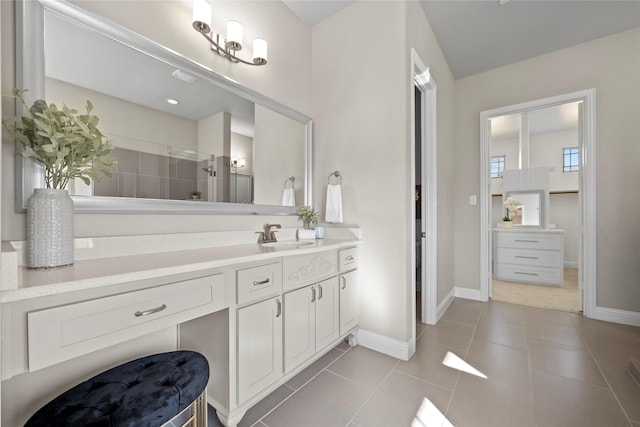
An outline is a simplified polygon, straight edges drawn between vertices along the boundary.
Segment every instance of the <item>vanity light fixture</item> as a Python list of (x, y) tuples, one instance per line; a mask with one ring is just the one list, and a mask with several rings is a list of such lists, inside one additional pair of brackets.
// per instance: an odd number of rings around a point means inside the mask
[(242, 168), (246, 166), (246, 159), (242, 158), (240, 159), (233, 159), (232, 161), (232, 165), (230, 166), (237, 168)]
[(243, 49), (242, 40), (243, 26), (237, 21), (229, 21), (227, 24), (227, 31), (226, 38), (220, 34), (213, 33), (211, 27), (211, 6), (207, 0), (193, 0), (193, 28), (211, 43), (212, 50), (234, 63), (241, 63), (258, 66), (267, 64), (267, 42), (263, 39), (255, 39), (253, 42), (253, 58), (252, 62), (243, 59), (237, 56), (237, 52)]

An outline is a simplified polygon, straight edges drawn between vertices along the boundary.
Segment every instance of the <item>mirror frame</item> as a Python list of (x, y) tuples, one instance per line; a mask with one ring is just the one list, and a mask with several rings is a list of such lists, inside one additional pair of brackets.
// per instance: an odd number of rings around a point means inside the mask
[[(305, 149), (304, 204), (312, 206), (312, 119), (264, 95), (246, 87), (200, 64), (138, 34), (114, 22), (93, 14), (65, 0), (17, 0), (16, 4), (16, 87), (30, 89), (25, 96), (28, 103), (45, 96), (44, 19), (45, 10), (132, 48), (224, 88), (230, 92), (275, 111), (305, 126)], [(74, 203), (74, 213), (127, 213), (217, 214), (294, 215), (297, 207), (221, 202), (207, 202), (161, 199), (153, 199), (88, 196), (71, 196)], [(41, 165), (31, 159), (25, 159), (16, 152), (15, 185), (15, 208), (18, 213), (25, 212), (27, 201), (34, 189), (43, 186), (43, 170)], [(17, 113), (22, 114), (19, 104)]]
[(546, 228), (547, 223), (546, 220), (547, 209), (546, 204), (546, 194), (545, 190), (514, 190), (505, 192), (504, 198), (513, 197), (514, 194), (535, 194), (539, 195), (540, 203), (540, 213), (539, 218), (540, 224), (538, 225), (514, 224), (513, 225), (514, 228)]

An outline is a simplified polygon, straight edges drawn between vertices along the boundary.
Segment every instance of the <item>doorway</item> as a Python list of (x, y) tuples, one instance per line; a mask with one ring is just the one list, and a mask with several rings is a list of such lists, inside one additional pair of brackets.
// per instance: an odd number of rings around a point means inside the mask
[[(579, 152), (578, 161), (580, 171), (579, 173), (577, 194), (579, 211), (577, 220), (576, 233), (578, 240), (577, 256), (578, 278), (578, 285), (585, 317), (593, 317), (595, 313), (595, 241), (596, 235), (595, 220), (595, 89), (543, 99), (481, 112), (481, 186), (483, 190), (481, 196), (481, 297), (485, 300), (491, 297), (493, 235), (496, 222), (492, 216), (491, 175), (491, 128), (490, 121), (495, 118), (515, 114), (521, 114), (569, 103), (579, 103), (581, 121), (578, 127)], [(531, 153), (525, 153), (526, 157)]]
[(410, 179), (411, 203), (411, 241), (410, 245), (411, 261), (411, 292), (413, 296), (411, 304), (412, 341), (415, 345), (416, 333), (416, 321), (429, 324), (435, 324), (437, 320), (437, 184), (436, 153), (436, 83), (414, 49), (411, 53), (412, 69), (411, 94), (411, 144), (410, 148), (412, 171)]

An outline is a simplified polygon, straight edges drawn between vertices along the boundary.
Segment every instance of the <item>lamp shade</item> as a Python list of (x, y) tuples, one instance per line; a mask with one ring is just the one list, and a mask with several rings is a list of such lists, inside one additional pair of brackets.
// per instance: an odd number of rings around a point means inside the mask
[(267, 41), (263, 39), (255, 39), (253, 42), (253, 57), (254, 63), (266, 63), (268, 58), (267, 55), (267, 50), (268, 48)]
[(239, 50), (242, 46), (243, 29), (242, 24), (237, 21), (231, 20), (233, 21), (228, 21), (227, 26), (227, 35), (226, 39), (227, 45), (231, 44), (235, 50)]
[(210, 31), (211, 21), (211, 5), (205, 0), (193, 0), (193, 19), (194, 27), (197, 23), (200, 25), (204, 24), (207, 28), (206, 32)]

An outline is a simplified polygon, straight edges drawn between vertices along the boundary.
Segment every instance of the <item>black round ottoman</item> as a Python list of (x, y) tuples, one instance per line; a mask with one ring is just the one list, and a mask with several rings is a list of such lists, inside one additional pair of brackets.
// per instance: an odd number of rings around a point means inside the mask
[(191, 351), (175, 351), (143, 357), (120, 365), (102, 373), (72, 388), (54, 399), (35, 413), (26, 423), (24, 427), (48, 426), (71, 426), (107, 426), (156, 427), (161, 426), (181, 413), (199, 399), (204, 403), (204, 421), (206, 427), (206, 387), (209, 376), (209, 366), (205, 356)]

